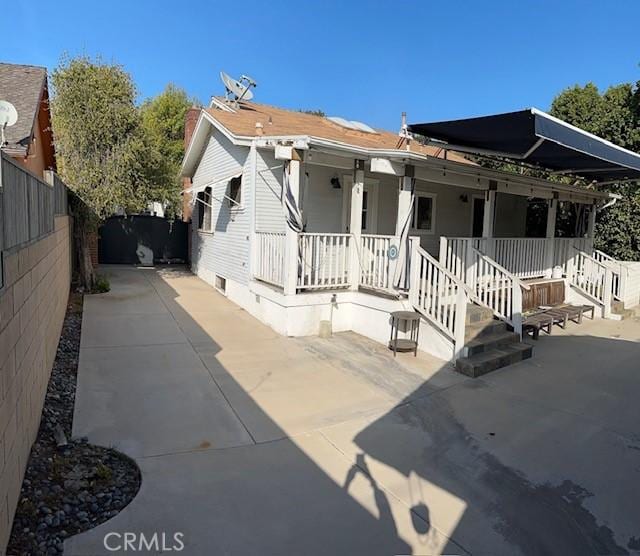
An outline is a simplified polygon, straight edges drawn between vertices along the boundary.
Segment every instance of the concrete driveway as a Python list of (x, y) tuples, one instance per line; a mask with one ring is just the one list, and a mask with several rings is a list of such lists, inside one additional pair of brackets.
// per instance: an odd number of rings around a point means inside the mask
[[(109, 267), (112, 292), (86, 298), (73, 433), (98, 444), (114, 446), (135, 458), (142, 471), (142, 488), (133, 502), (111, 521), (65, 542), (65, 554), (114, 554), (103, 545), (107, 533), (159, 534), (171, 548), (174, 533), (182, 533), (185, 554), (481, 554), (640, 554), (640, 321), (588, 322), (535, 343), (534, 358), (475, 380), (463, 378), (441, 361), (423, 354), (393, 357), (381, 346), (349, 332), (329, 338), (288, 339), (278, 335), (186, 271)], [(107, 538), (109, 548), (117, 547), (120, 535)]]

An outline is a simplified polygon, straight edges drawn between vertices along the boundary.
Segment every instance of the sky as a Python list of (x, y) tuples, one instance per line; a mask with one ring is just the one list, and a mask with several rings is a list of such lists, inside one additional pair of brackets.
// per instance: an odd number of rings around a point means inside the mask
[(554, 96), (566, 87), (591, 81), (603, 90), (613, 84), (640, 80), (640, 37), (636, 23), (640, 20), (639, 0), (545, 0), (333, 1), (226, 0), (222, 2), (190, 0), (67, 1), (15, 0), (2, 8), (3, 25), (0, 61), (55, 67), (63, 55), (87, 55), (122, 65), (134, 77), (140, 100), (160, 93), (169, 81), (186, 90), (189, 95), (206, 104), (212, 94), (224, 93), (218, 74), (221, 69), (235, 77), (245, 74), (256, 79), (255, 101), (293, 109), (315, 109), (395, 131), (399, 129), (403, 110), (408, 114), (408, 123), (442, 120), (516, 110), (532, 106), (547, 110)]

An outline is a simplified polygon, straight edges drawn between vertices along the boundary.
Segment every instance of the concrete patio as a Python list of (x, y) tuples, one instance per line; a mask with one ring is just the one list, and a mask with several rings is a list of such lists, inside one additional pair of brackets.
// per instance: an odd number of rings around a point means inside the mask
[(112, 289), (108, 294), (86, 297), (73, 435), (121, 450), (135, 459), (142, 470), (142, 487), (134, 501), (113, 519), (64, 543), (66, 555), (111, 554), (102, 542), (108, 532), (142, 532), (146, 535), (183, 533), (186, 554), (364, 554), (619, 554), (640, 552), (640, 320), (586, 322), (537, 341), (534, 358), (474, 380), (455, 373), (447, 364), (423, 354), (392, 357), (383, 346), (348, 332), (329, 339), (281, 337), (185, 270), (107, 267)]

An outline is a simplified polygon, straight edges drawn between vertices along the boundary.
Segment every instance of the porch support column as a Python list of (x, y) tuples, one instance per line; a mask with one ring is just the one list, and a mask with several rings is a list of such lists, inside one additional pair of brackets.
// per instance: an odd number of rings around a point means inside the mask
[(413, 180), (415, 173), (415, 167), (411, 165), (405, 165), (404, 170), (404, 176), (400, 178), (399, 182), (398, 205), (396, 220), (396, 241), (398, 242), (399, 254), (398, 258), (394, 261), (390, 269), (390, 273), (393, 277), (393, 286), (402, 289), (409, 287), (410, 268), (409, 268), (411, 256), (409, 236), (413, 219), (414, 201), (414, 185)]
[(553, 266), (555, 255), (555, 235), (556, 221), (558, 201), (557, 194), (554, 194), (554, 198), (548, 200), (548, 212), (547, 212), (545, 254), (545, 273), (546, 277), (552, 277)]
[(588, 224), (587, 233), (587, 237), (592, 239), (592, 242), (595, 238), (596, 218), (597, 211), (597, 207), (595, 203), (590, 208)]
[(483, 226), (482, 237), (487, 238), (492, 238), (494, 234), (495, 208), (496, 204), (497, 183), (491, 179), (490, 184), (490, 189), (485, 192), (485, 200), (484, 209)]
[(350, 220), (349, 230), (351, 235), (350, 240), (350, 256), (349, 281), (351, 290), (358, 290), (361, 272), (360, 262), (362, 227), (363, 194), (364, 186), (364, 160), (356, 159), (354, 162), (354, 170), (351, 195)]
[[(295, 295), (297, 290), (299, 260), (298, 259), (299, 250), (298, 246), (299, 240), (299, 234), (287, 224), (285, 230), (285, 257), (284, 280), (284, 291), (285, 295)], [(289, 187), (292, 197), (297, 205), (300, 206), (301, 158), (294, 150), (294, 154), (288, 163), (289, 167)]]
[(412, 198), (413, 192), (412, 190), (413, 166), (405, 166), (405, 175), (400, 178), (397, 215), (396, 220), (396, 230), (395, 235), (400, 238), (403, 226), (407, 219), (407, 217), (411, 218), (412, 215), (407, 215), (412, 209)]

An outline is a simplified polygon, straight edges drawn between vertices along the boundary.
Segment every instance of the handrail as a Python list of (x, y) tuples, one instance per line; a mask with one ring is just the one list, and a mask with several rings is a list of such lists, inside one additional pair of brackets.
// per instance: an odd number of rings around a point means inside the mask
[(470, 248), (477, 253), (483, 260), (504, 274), (509, 278), (526, 290), (530, 290), (532, 287), (524, 283), (515, 275), (509, 271), (475, 247)]
[(464, 290), (473, 295), (473, 290), (462, 280), (456, 276), (448, 270), (436, 259), (432, 256), (426, 251), (420, 247), (418, 247), (418, 253), (428, 260), (433, 264), (437, 266), (442, 273), (453, 281), (457, 283), (458, 286), (463, 288)]
[[(607, 254), (600, 250), (596, 249), (592, 250), (601, 258), (605, 260), (607, 260), (617, 264), (620, 264), (621, 262)], [(597, 261), (597, 259), (595, 256), (594, 259), (595, 257)]]
[(605, 264), (597, 260), (596, 258), (589, 254), (574, 246), (572, 246), (575, 251), (576, 251), (582, 256), (587, 259), (591, 261), (602, 268), (602, 269), (607, 270), (608, 268)]
[(409, 296), (412, 306), (453, 341), (454, 357), (460, 356), (463, 351), (465, 340), (465, 326), (468, 298), (465, 285), (454, 275), (446, 270), (440, 263), (415, 243), (412, 244), (411, 273)]

